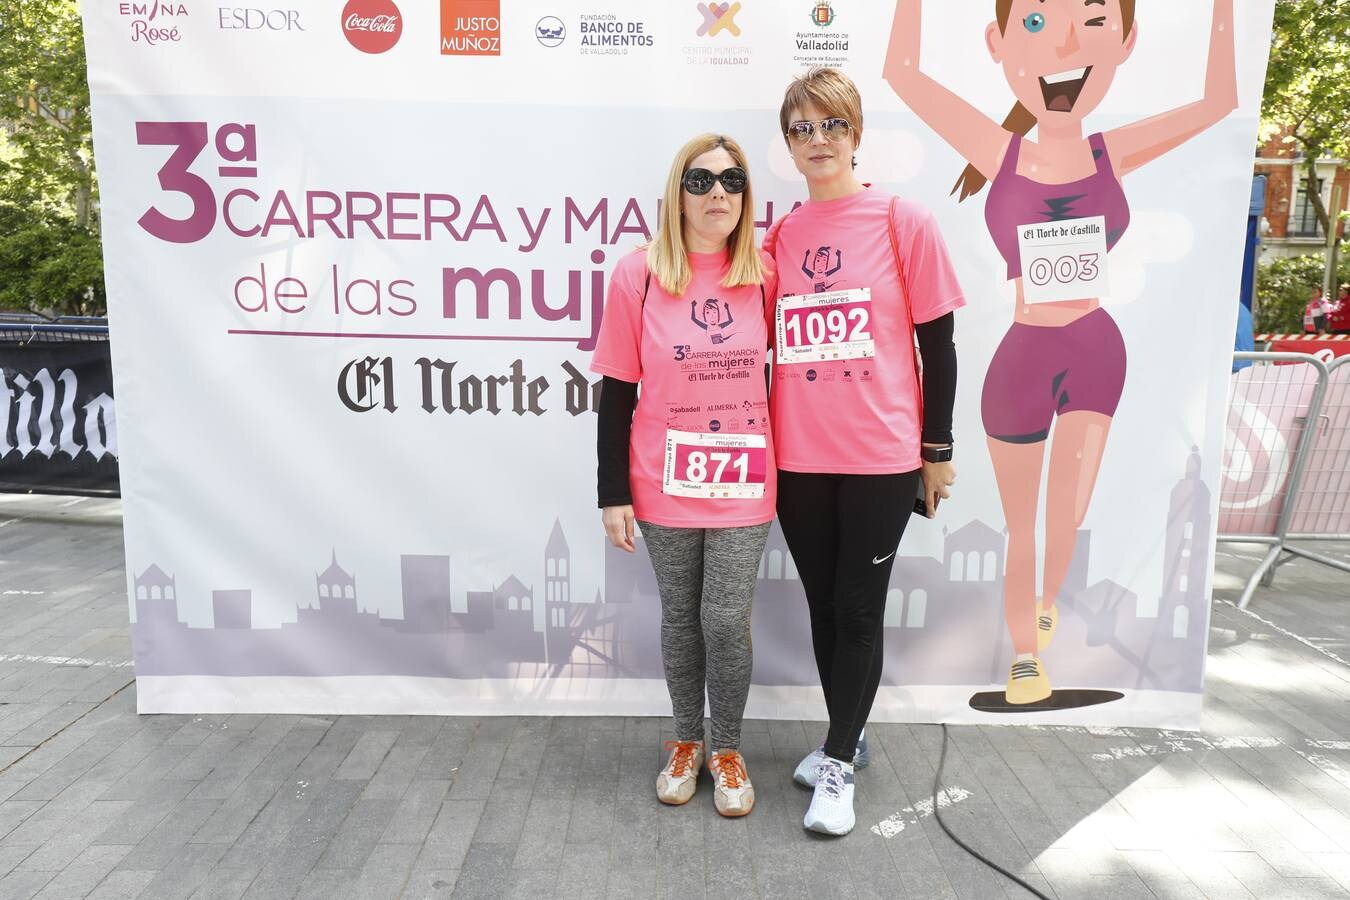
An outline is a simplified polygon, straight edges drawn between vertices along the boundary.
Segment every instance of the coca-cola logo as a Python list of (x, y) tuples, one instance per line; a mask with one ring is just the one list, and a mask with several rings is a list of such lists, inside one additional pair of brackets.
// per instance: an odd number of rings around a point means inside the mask
[(342, 12), (342, 27), (347, 40), (357, 49), (365, 53), (376, 54), (386, 52), (396, 45), (401, 36), (403, 26), (401, 12), (392, 0), (349, 0)]

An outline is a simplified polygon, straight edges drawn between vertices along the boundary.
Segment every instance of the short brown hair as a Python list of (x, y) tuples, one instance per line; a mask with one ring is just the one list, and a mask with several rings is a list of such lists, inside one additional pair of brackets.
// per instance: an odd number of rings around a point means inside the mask
[(839, 69), (826, 67), (813, 67), (803, 75), (797, 77), (787, 86), (780, 111), (780, 132), (786, 142), (788, 129), (793, 111), (803, 109), (808, 105), (814, 105), (830, 117), (840, 117), (846, 119), (852, 127), (855, 146), (860, 143), (863, 130), (863, 116), (861, 99), (857, 88), (853, 81)]

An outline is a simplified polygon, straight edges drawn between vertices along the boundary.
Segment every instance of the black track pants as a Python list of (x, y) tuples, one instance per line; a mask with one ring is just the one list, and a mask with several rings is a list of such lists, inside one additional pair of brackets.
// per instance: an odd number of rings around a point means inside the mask
[(888, 475), (853, 475), (796, 473), (779, 470), (777, 509), (780, 523), (804, 587), (809, 607), (814, 652), (831, 722), (824, 750), (830, 757), (850, 761), (866, 722), (880, 681), (883, 655), (882, 629), (886, 599), (894, 557), (918, 493), (920, 471)]

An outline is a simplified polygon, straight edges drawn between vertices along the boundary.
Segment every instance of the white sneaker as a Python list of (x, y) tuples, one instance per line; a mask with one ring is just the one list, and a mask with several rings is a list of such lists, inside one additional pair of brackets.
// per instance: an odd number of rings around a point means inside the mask
[[(794, 771), (793, 779), (797, 784), (807, 787), (814, 788), (816, 783), (814, 773), (817, 766), (826, 759), (823, 744), (802, 759)], [(864, 731), (860, 736), (855, 753), (853, 764), (855, 770), (865, 768), (870, 764), (869, 748)]]
[(853, 806), (854, 786), (854, 766), (828, 757), (816, 767), (814, 774), (816, 783), (811, 803), (804, 817), (803, 825), (807, 830), (830, 835), (846, 835), (853, 829), (856, 821)]
[(717, 812), (726, 817), (740, 817), (748, 814), (754, 806), (755, 798), (754, 788), (748, 776), (742, 755), (737, 750), (721, 750), (713, 753), (708, 765), (709, 770), (715, 781), (714, 801)]
[(657, 775), (656, 786), (658, 799), (663, 803), (671, 805), (682, 805), (690, 800), (696, 789), (698, 777), (704, 759), (704, 748), (702, 742), (694, 741), (689, 742), (669, 741), (665, 747), (671, 751), (671, 755), (665, 768)]

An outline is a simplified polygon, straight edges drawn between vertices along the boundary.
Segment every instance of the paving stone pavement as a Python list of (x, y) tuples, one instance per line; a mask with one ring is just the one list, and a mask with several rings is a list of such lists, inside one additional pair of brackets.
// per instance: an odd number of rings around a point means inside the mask
[[(820, 739), (821, 724), (795, 721), (747, 721), (744, 748), (759, 796), (754, 814), (735, 821), (716, 816), (706, 781), (689, 807), (662, 808), (651, 790), (672, 722), (658, 718), (472, 718), (313, 716), (137, 716), (128, 633), (120, 507), (116, 501), (0, 496), (0, 898), (215, 898), (634, 897), (987, 898), (1027, 896), (955, 847), (936, 826), (929, 794), (941, 740), (938, 727), (876, 724), (869, 729), (873, 763), (858, 779), (858, 829), (844, 840), (819, 839), (799, 827), (808, 795), (790, 782), (791, 768)], [(1257, 553), (1220, 547), (1203, 727), (1199, 734), (1133, 729), (953, 727), (943, 817), (976, 847), (1058, 898), (1350, 897), (1350, 590), (1348, 577), (1301, 560), (1281, 568), (1275, 589), (1259, 591), (1248, 615), (1231, 605)], [(1350, 560), (1350, 544), (1332, 550)]]

